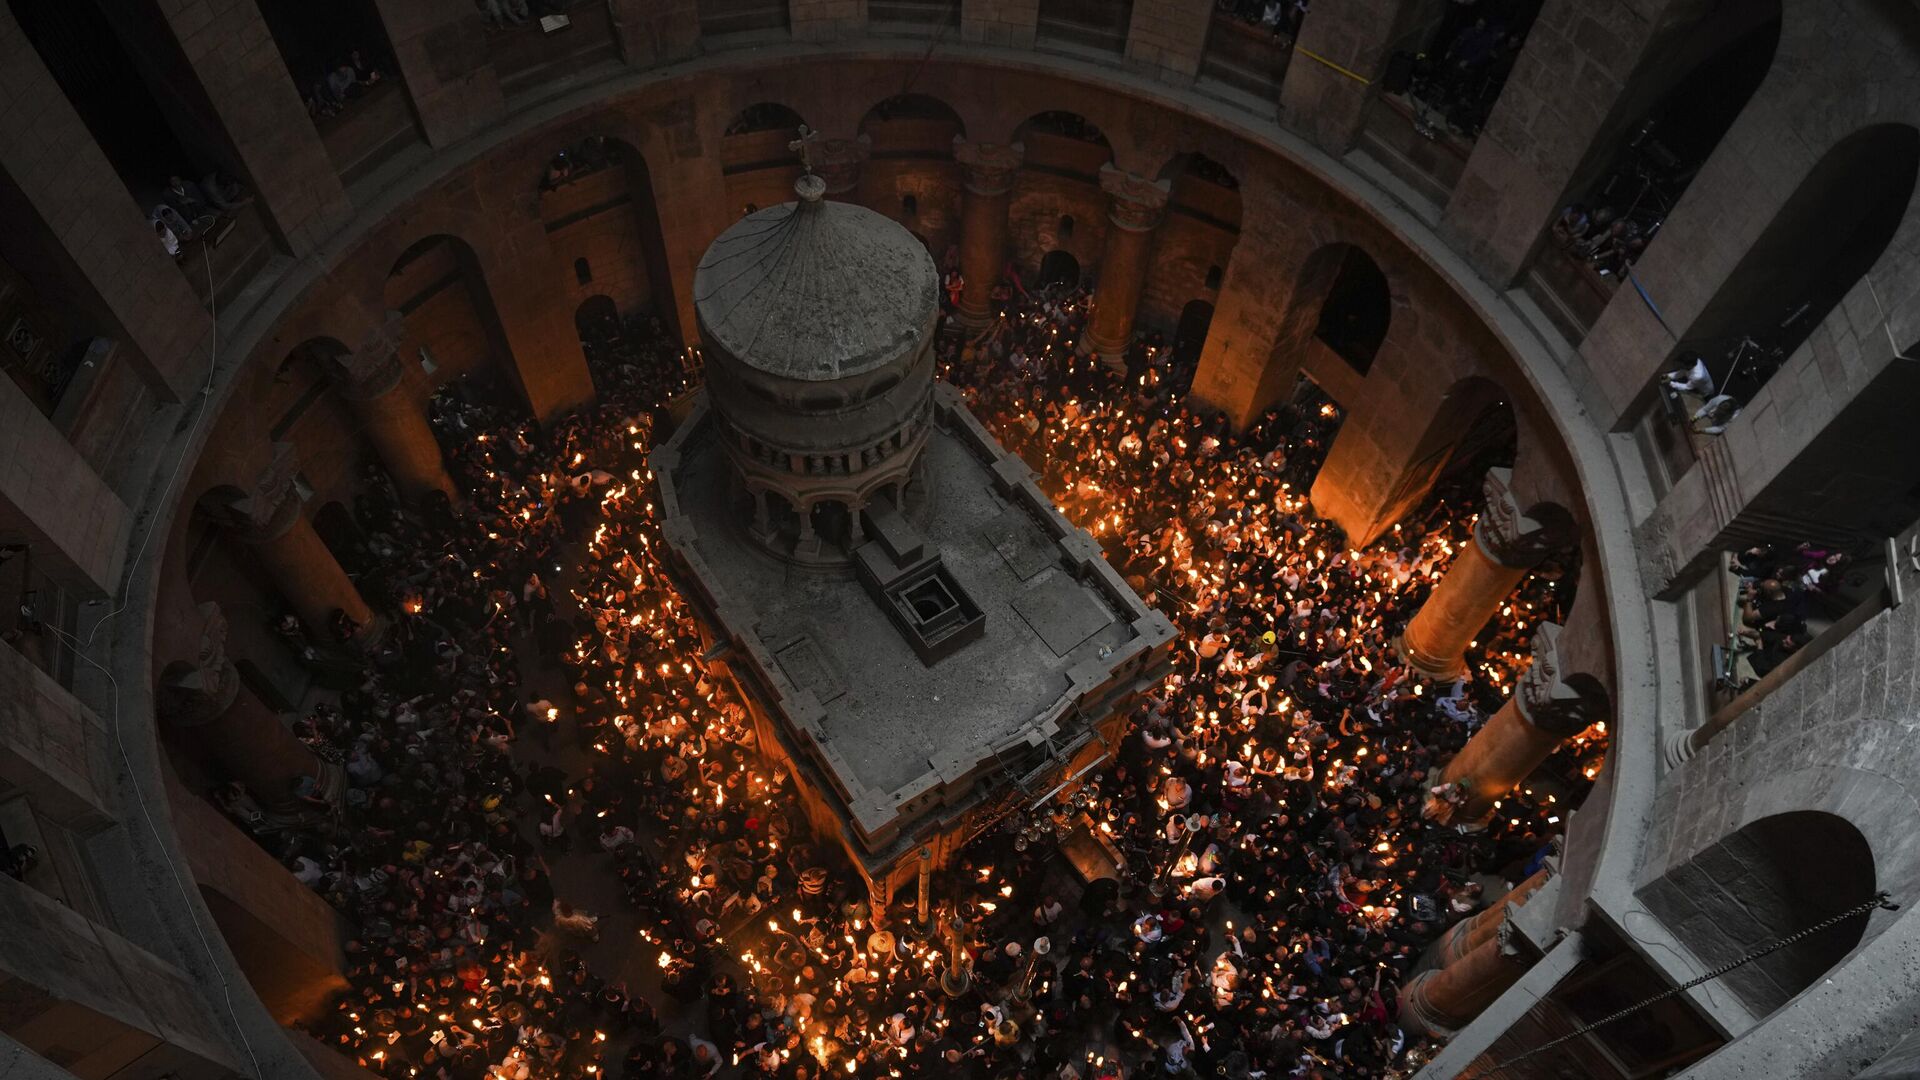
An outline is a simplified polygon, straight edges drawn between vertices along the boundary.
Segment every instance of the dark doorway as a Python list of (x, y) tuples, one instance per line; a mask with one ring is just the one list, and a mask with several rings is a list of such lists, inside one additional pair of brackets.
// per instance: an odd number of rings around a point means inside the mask
[(603, 295), (596, 295), (582, 302), (576, 310), (575, 318), (576, 328), (583, 340), (604, 332), (610, 327), (618, 331), (618, 312), (613, 299)]
[(1188, 365), (1197, 363), (1203, 349), (1214, 310), (1213, 303), (1195, 299), (1184, 306), (1174, 334), (1173, 357), (1175, 365)]
[(1055, 285), (1062, 285), (1068, 288), (1077, 288), (1081, 280), (1081, 269), (1077, 258), (1068, 252), (1056, 249), (1045, 254), (1040, 263), (1038, 278), (1038, 285), (1043, 288)]

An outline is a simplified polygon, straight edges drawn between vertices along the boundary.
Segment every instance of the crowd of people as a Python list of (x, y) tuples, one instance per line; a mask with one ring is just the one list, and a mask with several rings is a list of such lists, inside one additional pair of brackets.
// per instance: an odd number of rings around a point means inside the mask
[(1516, 63), (1530, 27), (1541, 6), (1539, 0), (1450, 0), (1425, 50), (1412, 57), (1409, 96), (1415, 105), (1414, 128), (1432, 139), (1443, 129), (1466, 140), (1478, 137)]
[[(934, 880), (935, 925), (918, 933), (913, 905), (875, 912), (859, 876), (807, 827), (785, 766), (759, 748), (745, 700), (700, 654), (695, 616), (662, 566), (644, 455), (697, 375), (681, 345), (643, 318), (584, 326), (599, 402), (544, 430), (460, 383), (437, 396), (433, 416), (463, 503), (405, 507), (385, 483), (370, 483), (357, 508), (368, 552), (361, 590), (392, 622), (357, 683), (299, 723), (298, 734), (347, 774), (344, 797), (269, 838), (295, 874), (327, 897), (354, 926), (348, 990), (314, 1032), (378, 1075), (464, 1080), (576, 1077), (848, 1077), (1407, 1076), (1430, 1047), (1395, 1026), (1395, 992), (1430, 940), (1537, 866), (1595, 768), (1605, 729), (1576, 738), (1483, 832), (1443, 828), (1422, 818), (1428, 777), (1499, 704), (1524, 664), (1531, 627), (1564, 611), (1569, 575), (1536, 573), (1471, 655), (1471, 676), (1450, 686), (1420, 683), (1394, 662), (1390, 642), (1465, 538), (1478, 477), (1461, 477), (1376, 545), (1353, 551), (1304, 497), (1341, 413), (1307, 390), (1239, 434), (1185, 407), (1175, 354), (1143, 335), (1119, 367), (1077, 356), (1090, 302), (1084, 291), (1008, 282), (999, 321), (974, 337), (947, 322), (937, 343), (941, 371), (1130, 580), (1182, 629), (1176, 672), (1133, 711), (1131, 731), (1108, 769), (1047, 811), (990, 827)], [(1046, 840), (1094, 831), (1121, 856), (1110, 872), (1082, 879)], [(624, 907), (596, 912), (556, 879), (617, 881)]]
[(382, 65), (369, 50), (354, 46), (327, 64), (304, 85), (303, 102), (310, 117), (317, 120), (335, 117), (347, 109), (351, 102), (361, 97), (387, 77)]
[(1768, 543), (1745, 549), (1731, 556), (1730, 567), (1738, 580), (1739, 621), (1734, 630), (1733, 652), (1751, 672), (1751, 678), (1730, 674), (1727, 689), (1738, 690), (1765, 676), (1809, 642), (1814, 633), (1809, 620), (1830, 621), (1844, 602), (1839, 600), (1852, 559), (1848, 552), (1803, 542), (1790, 549)]

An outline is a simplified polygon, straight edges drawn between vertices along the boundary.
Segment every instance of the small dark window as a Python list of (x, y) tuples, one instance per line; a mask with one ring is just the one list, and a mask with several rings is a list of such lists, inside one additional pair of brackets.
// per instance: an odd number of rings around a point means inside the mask
[(912, 194), (907, 194), (902, 196), (901, 201), (902, 212), (907, 216), (913, 216), (917, 214), (917, 197)]
[(1057, 229), (1059, 238), (1063, 240), (1073, 237), (1075, 226), (1074, 218), (1070, 215), (1062, 215), (1059, 220)]
[(1217, 265), (1213, 265), (1208, 268), (1205, 278), (1205, 288), (1209, 290), (1219, 290), (1223, 277), (1223, 269)]
[(589, 259), (582, 257), (574, 260), (574, 270), (578, 284), (585, 285), (592, 282), (593, 277)]

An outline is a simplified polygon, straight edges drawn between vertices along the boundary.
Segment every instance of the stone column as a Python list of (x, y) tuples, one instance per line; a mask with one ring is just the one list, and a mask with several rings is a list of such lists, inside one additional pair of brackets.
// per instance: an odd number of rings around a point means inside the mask
[(227, 624), (216, 603), (199, 605), (199, 641), (193, 659), (171, 662), (163, 671), (156, 695), (156, 712), (170, 727), (193, 736), (227, 776), (240, 781), (268, 813), (291, 814), (302, 808), (294, 790), (301, 777), (322, 778), (322, 763), (241, 680), (225, 649)]
[(361, 627), (361, 641), (377, 638), (380, 628), (372, 612), (354, 584), (306, 518), (294, 485), (295, 468), (290, 446), (282, 444), (242, 506), (242, 534), (284, 598), (313, 634), (327, 634), (333, 611), (342, 610)]
[(396, 319), (364, 342), (356, 352), (344, 358), (335, 371), (341, 392), (362, 422), (364, 432), (405, 497), (419, 499), (436, 490), (445, 494), (450, 501), (455, 499), (455, 489), (445, 467), (442, 453), (422, 406), (407, 389), (403, 362), (396, 348), (403, 337), (403, 321)]
[(1108, 165), (1102, 167), (1101, 185), (1110, 194), (1109, 223), (1094, 293), (1091, 322), (1079, 350), (1113, 364), (1123, 360), (1149, 267), (1154, 231), (1164, 215), (1171, 188), (1170, 181), (1151, 181)]
[(1417, 671), (1432, 678), (1449, 681), (1465, 673), (1464, 651), (1533, 567), (1563, 538), (1557, 532), (1523, 514), (1511, 490), (1511, 469), (1497, 468), (1488, 471), (1483, 486), (1486, 504), (1474, 528), (1472, 539), (1460, 550), (1442, 578), (1399, 637), (1401, 659)]
[(1447, 966), (1418, 973), (1402, 986), (1399, 997), (1401, 1025), (1412, 1033), (1445, 1036), (1461, 1029), (1516, 982), (1533, 961), (1504, 914), (1493, 935), (1459, 960)]
[(855, 138), (824, 138), (817, 141), (809, 150), (813, 172), (826, 183), (826, 197), (836, 201), (853, 202), (859, 182), (861, 169), (871, 152), (871, 136), (861, 135)]
[(1550, 861), (1495, 903), (1449, 928), (1432, 948), (1437, 967), (1443, 967), (1457, 962), (1493, 937), (1510, 909), (1521, 907), (1552, 878), (1554, 869)]
[(1561, 669), (1557, 640), (1562, 628), (1554, 623), (1541, 623), (1534, 636), (1532, 664), (1520, 678), (1512, 696), (1445, 766), (1440, 776), (1439, 786), (1456, 785), (1464, 797), (1452, 801), (1436, 796), (1429, 799), (1424, 812), (1432, 820), (1465, 828), (1482, 826), (1492, 815), (1495, 803), (1531, 774), (1565, 739), (1606, 718), (1607, 696), (1596, 686), (1570, 685)]
[(1024, 155), (1024, 145), (970, 142), (963, 136), (954, 137), (954, 156), (961, 169), (963, 196), (960, 249), (961, 272), (965, 283), (956, 318), (962, 325), (976, 330), (985, 326), (993, 319), (991, 295), (1004, 263), (1008, 239), (1008, 213), (1012, 189)]

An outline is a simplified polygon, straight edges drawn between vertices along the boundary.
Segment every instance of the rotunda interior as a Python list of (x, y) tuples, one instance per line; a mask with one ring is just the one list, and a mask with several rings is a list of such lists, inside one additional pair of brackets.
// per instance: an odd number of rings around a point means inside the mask
[(1920, 391), (1920, 13), (1888, 0), (777, 0), (10, 0), (0, 12), (0, 586), (14, 602), (0, 629), (0, 1076), (92, 1080), (329, 1080), (1409, 1078), (1879, 1078), (1920, 1075), (1919, 740), (1920, 431), (1905, 414)]

